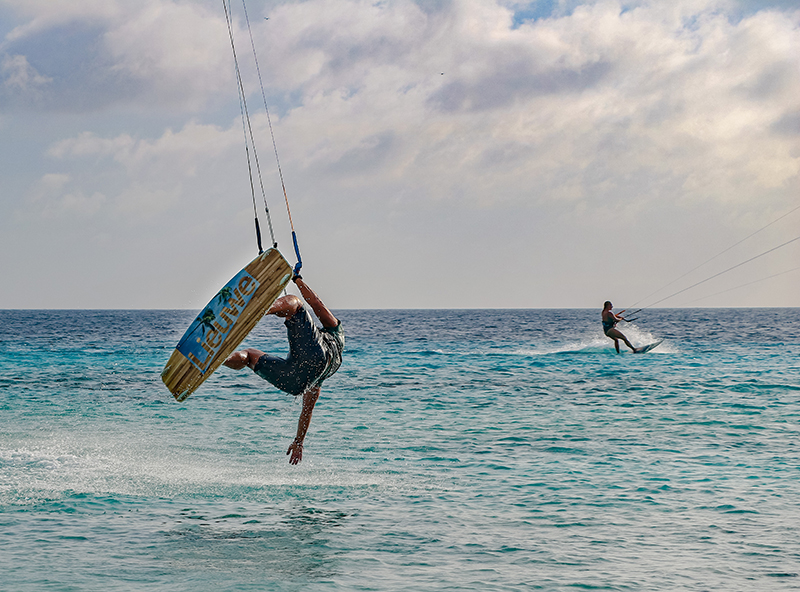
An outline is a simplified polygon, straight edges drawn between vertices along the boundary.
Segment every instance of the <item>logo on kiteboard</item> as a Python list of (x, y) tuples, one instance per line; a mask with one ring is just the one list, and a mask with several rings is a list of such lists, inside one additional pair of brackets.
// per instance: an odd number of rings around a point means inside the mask
[(243, 270), (224, 286), (189, 327), (176, 348), (181, 353), (203, 374), (208, 369), (218, 353), (230, 331), (260, 285), (258, 281), (246, 271)]

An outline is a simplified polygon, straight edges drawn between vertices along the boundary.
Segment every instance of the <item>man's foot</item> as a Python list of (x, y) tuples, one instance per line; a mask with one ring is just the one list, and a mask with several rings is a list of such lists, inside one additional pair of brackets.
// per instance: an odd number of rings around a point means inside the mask
[(227, 358), (222, 364), (227, 367), (231, 368), (235, 370), (239, 370), (247, 366), (248, 360), (249, 359), (248, 354), (244, 351), (236, 351)]
[(222, 363), (227, 367), (237, 370), (244, 368), (246, 366), (252, 369), (254, 369), (259, 360), (265, 353), (255, 348), (247, 348), (247, 349), (234, 352)]

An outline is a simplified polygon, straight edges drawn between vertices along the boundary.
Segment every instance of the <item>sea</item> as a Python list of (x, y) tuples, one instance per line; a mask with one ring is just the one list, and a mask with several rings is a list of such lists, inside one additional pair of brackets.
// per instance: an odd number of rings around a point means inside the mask
[[(636, 345), (665, 340), (649, 354), (615, 353), (612, 341), (602, 335), (599, 308), (590, 310), (337, 310), (348, 339), (342, 369), (324, 383), (299, 466), (290, 466), (286, 452), (296, 428), (301, 402), (275, 389), (248, 370), (219, 369), (185, 403), (176, 402), (160, 381), (160, 372), (196, 310), (0, 310), (0, 591), (525, 591), (530, 590), (767, 591), (800, 590), (800, 309), (645, 309), (636, 322), (620, 327)], [(281, 319), (264, 318), (243, 344), (281, 355), (288, 349)]]

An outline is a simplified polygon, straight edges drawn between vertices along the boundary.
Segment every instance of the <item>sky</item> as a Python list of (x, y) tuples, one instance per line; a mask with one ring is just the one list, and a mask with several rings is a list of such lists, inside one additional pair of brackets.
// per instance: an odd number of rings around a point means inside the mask
[[(307, 282), (331, 308), (598, 308), (611, 299), (616, 306), (800, 307), (800, 239), (800, 188), (800, 9), (795, 1), (695, 0), (646, 1), (502, 0), (247, 0), (246, 7)], [(217, 0), (0, 0), (0, 308), (198, 309), (257, 254), (251, 191), (237, 82), (223, 3)], [(262, 178), (279, 248), (291, 264), (295, 259), (279, 175), (241, 0), (231, 0), (233, 29)], [(265, 245), (270, 243), (257, 174), (256, 196)]]

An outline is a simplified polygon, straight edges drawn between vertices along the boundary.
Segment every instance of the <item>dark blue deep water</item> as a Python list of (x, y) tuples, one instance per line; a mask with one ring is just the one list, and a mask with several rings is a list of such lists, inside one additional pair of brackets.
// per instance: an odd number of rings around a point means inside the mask
[[(344, 365), (323, 387), (300, 466), (289, 466), (286, 455), (301, 406), (248, 371), (220, 370), (183, 404), (176, 403), (160, 382), (160, 370), (195, 313), (191, 311), (0, 311), (0, 591), (291, 591), (564, 590), (798, 590), (800, 580), (800, 309), (646, 310), (635, 325), (621, 327), (637, 345), (664, 337), (664, 344), (647, 355), (616, 354), (600, 330), (599, 310), (338, 311), (348, 334)], [(271, 317), (260, 324), (244, 344), (281, 354), (287, 351), (282, 323)]]

